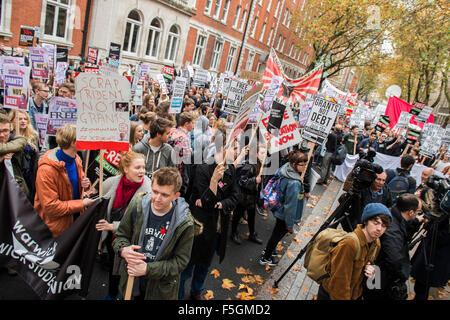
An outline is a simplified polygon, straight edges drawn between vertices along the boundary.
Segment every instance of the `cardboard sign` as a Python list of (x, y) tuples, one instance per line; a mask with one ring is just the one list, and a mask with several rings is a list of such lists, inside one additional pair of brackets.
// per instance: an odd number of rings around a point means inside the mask
[[(121, 155), (120, 151), (109, 150), (105, 150), (103, 157), (103, 177), (105, 180), (111, 177), (116, 176), (120, 174), (119, 168), (119, 164), (121, 159)], [(100, 151), (91, 151), (91, 155), (88, 167), (87, 175), (90, 180), (93, 181), (97, 180), (100, 176)]]
[[(198, 87), (205, 87), (205, 85), (208, 81), (208, 79), (209, 75), (207, 70), (199, 69), (197, 69), (193, 77), (193, 86)], [(188, 69), (191, 74), (191, 70), (189, 68), (190, 67), (192, 68), (192, 66), (189, 66), (188, 65)]]
[(30, 55), (32, 67), (32, 74), (33, 78), (37, 78), (47, 80), (49, 77), (49, 58), (45, 49), (43, 48), (38, 47), (34, 48), (30, 48)]
[(227, 97), (224, 104), (224, 110), (226, 114), (233, 115), (238, 115), (240, 106), (243, 99), (245, 95), (249, 90), (251, 86), (244, 82), (237, 80), (231, 80), (228, 92)]
[(266, 142), (270, 141), (270, 148), (269, 153), (271, 154), (293, 146), (301, 142), (301, 135), (296, 121), (291, 109), (288, 105), (284, 110), (283, 120), (277, 135), (271, 135), (267, 130), (269, 119), (269, 113), (266, 113), (263, 117), (259, 127), (260, 131)]
[(187, 78), (180, 77), (176, 77), (173, 83), (173, 92), (169, 113), (181, 113), (182, 106), (185, 90), (187, 79)]
[(9, 64), (3, 66), (4, 97), (4, 107), (6, 108), (17, 109), (26, 111), (28, 110), (29, 88), (29, 84), (30, 68), (23, 66)]
[(54, 78), (56, 86), (58, 86), (65, 82), (66, 74), (68, 66), (67, 62), (57, 62), (56, 67), (55, 74), (55, 78)]
[(326, 141), (327, 137), (330, 132), (340, 108), (340, 105), (327, 100), (317, 96), (315, 96), (311, 111), (310, 112), (303, 133), (303, 138), (311, 142), (321, 145)]
[(52, 97), (49, 104), (48, 123), (46, 132), (48, 136), (55, 136), (58, 129), (66, 124), (76, 124), (77, 114), (77, 107), (76, 100), (72, 99), (68, 99), (60, 97)]
[(438, 154), (440, 146), (441, 146), (441, 139), (435, 137), (429, 136), (427, 137), (421, 141), (421, 144), (419, 154), (423, 155), (423, 156), (431, 158)]
[(34, 38), (35, 32), (34, 28), (25, 26), (21, 26), (20, 31), (19, 42), (19, 46), (32, 47), (34, 42)]
[(129, 151), (129, 137), (130, 125), (129, 116), (131, 95), (130, 84), (128, 80), (118, 74), (112, 75), (108, 77), (91, 73), (80, 73), (76, 80), (77, 120), (77, 147), (80, 149), (92, 150), (103, 149), (108, 149), (120, 151)]
[(42, 49), (43, 47), (46, 51), (48, 58), (48, 64), (50, 69), (54, 70), (56, 67), (56, 45), (52, 44), (44, 43), (42, 43)]

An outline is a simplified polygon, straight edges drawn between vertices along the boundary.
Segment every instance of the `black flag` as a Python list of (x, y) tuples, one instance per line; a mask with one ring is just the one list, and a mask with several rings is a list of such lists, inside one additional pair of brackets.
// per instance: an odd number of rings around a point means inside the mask
[(274, 100), (272, 106), (267, 127), (268, 131), (273, 135), (278, 136), (279, 131), (284, 117), (286, 106)]
[(101, 233), (96, 230), (95, 224), (104, 217), (109, 199), (99, 199), (93, 204), (66, 230), (58, 238), (53, 238), (49, 229), (27, 199), (3, 163), (0, 163), (0, 202), (2, 206), (0, 217), (0, 266), (6, 266), (16, 271), (41, 299), (61, 299), (76, 292), (81, 296), (87, 295), (97, 249)]

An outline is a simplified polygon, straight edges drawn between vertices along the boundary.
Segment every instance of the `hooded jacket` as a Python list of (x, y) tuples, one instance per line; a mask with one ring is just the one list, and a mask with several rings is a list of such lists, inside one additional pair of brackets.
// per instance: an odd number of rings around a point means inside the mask
[(280, 188), (281, 192), (280, 197), (280, 201), (283, 205), (279, 209), (274, 212), (274, 216), (285, 221), (287, 229), (292, 230), (294, 224), (298, 223), (301, 221), (304, 205), (304, 189), (300, 174), (288, 163), (282, 165), (280, 174), (282, 178), (280, 184)]
[(143, 154), (146, 158), (145, 165), (147, 174), (151, 174), (160, 168), (167, 167), (176, 167), (174, 162), (175, 158), (175, 154), (173, 148), (169, 144), (165, 143), (162, 144), (157, 152), (153, 152), (153, 151), (149, 144), (150, 134), (146, 134), (144, 138), (133, 147), (131, 151), (137, 152)]
[[(148, 280), (144, 300), (173, 300), (177, 299), (181, 272), (185, 269), (189, 262), (194, 236), (194, 220), (189, 210), (189, 206), (183, 198), (179, 197), (175, 203), (175, 209), (168, 230), (154, 261), (147, 263), (147, 271), (145, 276)], [(118, 266), (121, 277), (119, 285), (119, 290), (124, 297), (128, 276), (126, 262), (118, 253), (119, 249), (135, 244), (143, 247), (144, 232), (146, 225), (143, 221), (148, 221), (148, 217), (150, 213), (151, 194), (139, 195), (134, 197), (130, 203), (119, 226), (116, 234), (116, 238), (113, 243), (113, 248), (118, 257)], [(139, 279), (135, 277), (135, 282), (133, 288), (133, 295), (136, 295), (139, 285)]]
[[(73, 214), (81, 212), (84, 210), (83, 200), (73, 200), (73, 194), (72, 185), (70, 182), (68, 174), (64, 166), (64, 162), (57, 159), (56, 154), (60, 147), (47, 151), (40, 160), (36, 180), (36, 191), (34, 207), (49, 228), (55, 238), (57, 237), (71, 225), (73, 221)], [(81, 180), (84, 176), (81, 160), (77, 154), (75, 161), (78, 175), (79, 194), (82, 195)]]

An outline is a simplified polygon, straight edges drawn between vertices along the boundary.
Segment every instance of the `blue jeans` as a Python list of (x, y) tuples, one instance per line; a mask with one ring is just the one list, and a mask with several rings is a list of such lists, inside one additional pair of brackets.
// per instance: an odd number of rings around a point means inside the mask
[[(204, 283), (209, 272), (209, 268), (213, 259), (215, 251), (214, 250), (212, 254), (209, 258), (209, 264), (197, 264), (189, 263), (184, 271), (180, 274), (180, 285), (179, 289), (178, 300), (183, 300), (185, 293), (185, 281), (191, 278), (193, 271), (193, 277), (191, 283), (191, 287), (190, 294), (195, 295), (201, 294), (204, 289)], [(215, 247), (217, 247), (218, 243), (219, 234), (217, 234), (215, 241)]]

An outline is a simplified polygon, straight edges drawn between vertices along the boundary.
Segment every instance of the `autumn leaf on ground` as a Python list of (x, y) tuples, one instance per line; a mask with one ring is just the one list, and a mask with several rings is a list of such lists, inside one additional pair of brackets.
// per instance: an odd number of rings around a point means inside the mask
[(209, 300), (214, 299), (214, 295), (212, 290), (207, 290), (206, 294), (204, 296), (205, 300)]
[(237, 287), (233, 284), (232, 280), (228, 279), (224, 278), (226, 279), (221, 280), (223, 281), (222, 286), (222, 288), (229, 290), (232, 288)]
[(265, 268), (266, 272), (270, 271), (271, 267), (268, 265), (267, 264)]
[(292, 269), (292, 270), (297, 271), (301, 271), (301, 267), (300, 267), (296, 264), (295, 264)]
[(268, 289), (269, 293), (273, 294), (277, 294), (278, 293), (278, 289), (271, 286), (269, 286)]
[(254, 290), (247, 285), (241, 284), (240, 285), (238, 290), (246, 289), (246, 290), (248, 294), (249, 295), (253, 295)]
[(213, 274), (215, 279), (219, 277), (220, 277), (220, 273), (217, 269), (213, 269), (210, 274), (211, 274), (212, 276)]
[(237, 268), (236, 266), (236, 273), (239, 274), (252, 274), (252, 272), (248, 269), (246, 269), (241, 266), (242, 267)]
[(315, 206), (311, 204), (309, 202), (307, 205), (307, 207), (313, 208)]
[(287, 250), (287, 254), (288, 258), (293, 258), (296, 256), (289, 250)]
[(295, 238), (293, 240), (296, 244), (300, 244), (301, 243), (301, 239)]
[(241, 300), (252, 300), (256, 298), (257, 297), (252, 296), (246, 292), (240, 292), (236, 295), (236, 299), (237, 298)]
[(279, 242), (278, 243), (276, 249), (276, 251), (282, 251), (284, 248), (281, 241)]
[(261, 276), (257, 275), (255, 275), (254, 278), (257, 284), (260, 285), (261, 285), (265, 282)]
[(241, 278), (241, 281), (245, 283), (255, 283), (255, 278), (252, 276), (245, 276)]

